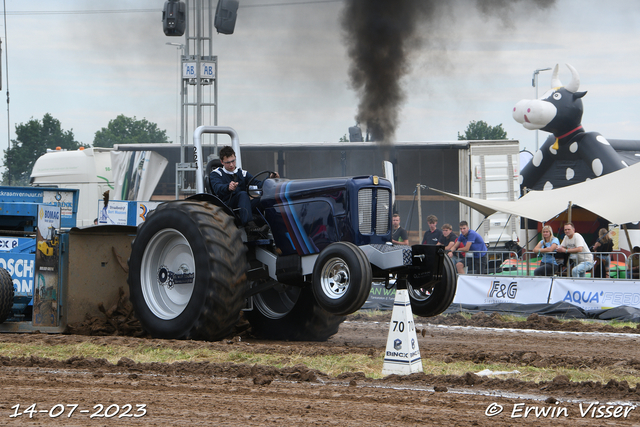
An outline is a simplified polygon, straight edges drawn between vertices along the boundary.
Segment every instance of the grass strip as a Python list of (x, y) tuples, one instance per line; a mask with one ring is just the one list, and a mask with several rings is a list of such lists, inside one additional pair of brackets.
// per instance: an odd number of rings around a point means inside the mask
[[(185, 350), (142, 345), (136, 347), (111, 345), (107, 346), (84, 342), (65, 345), (30, 344), (16, 343), (0, 343), (0, 354), (11, 359), (34, 356), (56, 360), (66, 360), (73, 357), (104, 359), (115, 365), (121, 358), (128, 358), (140, 363), (157, 362), (161, 363), (186, 362), (232, 363), (251, 365), (257, 364), (282, 368), (303, 364), (309, 368), (321, 371), (332, 377), (349, 372), (363, 372), (367, 378), (382, 378), (383, 357), (382, 352), (373, 356), (361, 354), (325, 355), (307, 356), (299, 354), (268, 354), (232, 349), (228, 351), (213, 350), (204, 348)], [(571, 368), (559, 367), (541, 368), (510, 363), (476, 363), (469, 361), (447, 362), (422, 358), (423, 367), (425, 374), (442, 375), (463, 375), (469, 372), (475, 373), (488, 369), (492, 371), (519, 371), (519, 373), (497, 376), (504, 379), (511, 378), (533, 382), (550, 381), (558, 375), (566, 375), (573, 382), (591, 381), (605, 383), (613, 379), (619, 382), (626, 381), (632, 387), (637, 385), (640, 381), (636, 371), (623, 366), (612, 366), (593, 368)]]

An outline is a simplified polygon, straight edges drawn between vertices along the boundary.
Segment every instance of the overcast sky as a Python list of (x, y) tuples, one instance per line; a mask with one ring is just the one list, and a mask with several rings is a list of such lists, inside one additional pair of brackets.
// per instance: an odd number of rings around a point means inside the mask
[[(481, 14), (473, 7), (458, 7), (438, 18), (437, 23), (421, 30), (428, 41), (411, 58), (411, 71), (401, 80), (407, 96), (402, 105), (395, 141), (455, 141), (472, 120), (483, 120), (492, 125), (502, 124), (510, 138), (521, 140), (521, 148), (534, 151), (536, 132), (524, 130), (511, 116), (512, 107), (520, 100), (536, 96), (532, 83), (533, 70), (561, 64), (560, 79), (567, 84), (571, 76), (564, 63), (572, 64), (580, 74), (581, 90), (585, 90), (583, 125), (587, 131), (597, 131), (609, 138), (640, 139), (639, 107), (640, 89), (640, 1), (557, 0), (555, 5), (537, 13), (529, 8), (512, 8), (509, 15), (494, 18)], [(182, 43), (184, 38), (164, 36), (160, 14), (165, 0), (6, 0), (6, 27), (2, 24), (2, 100), (7, 96), (6, 52), (8, 47), (9, 120), (6, 109), (0, 109), (0, 147), (6, 150), (8, 121), (14, 139), (15, 125), (50, 113), (82, 143), (92, 144), (95, 133), (120, 114), (156, 122), (174, 142), (177, 135), (178, 50), (166, 42)], [(303, 142), (338, 141), (355, 122), (359, 97), (349, 85), (348, 62), (340, 21), (344, 1), (302, 0), (241, 0), (234, 35), (214, 35), (214, 53), (219, 57), (219, 124), (236, 128), (241, 142)], [(540, 73), (539, 96), (550, 87), (551, 71)], [(540, 144), (549, 135), (540, 131)], [(466, 6), (469, 2), (461, 0), (455, 4)]]

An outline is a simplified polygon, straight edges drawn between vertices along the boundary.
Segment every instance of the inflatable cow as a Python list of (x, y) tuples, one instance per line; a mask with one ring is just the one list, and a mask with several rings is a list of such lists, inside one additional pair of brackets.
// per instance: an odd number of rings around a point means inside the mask
[(564, 87), (558, 77), (559, 65), (554, 67), (550, 90), (537, 100), (520, 100), (513, 109), (513, 118), (527, 129), (534, 130), (541, 130), (552, 133), (532, 159), (521, 172), (521, 187), (536, 190), (546, 190), (570, 185), (600, 176), (628, 166), (603, 136), (596, 132), (585, 132), (581, 122), (583, 111), (582, 99), (587, 92), (578, 92), (580, 81), (578, 73), (571, 65), (566, 64), (572, 74), (571, 82)]

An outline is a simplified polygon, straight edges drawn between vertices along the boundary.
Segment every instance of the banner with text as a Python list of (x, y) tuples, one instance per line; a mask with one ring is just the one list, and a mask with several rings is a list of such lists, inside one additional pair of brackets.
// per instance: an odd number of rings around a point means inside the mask
[(36, 238), (36, 255), (35, 260), (36, 280), (34, 284), (33, 315), (33, 326), (58, 326), (59, 318), (59, 302), (58, 298), (60, 293), (59, 271), (60, 259), (60, 235), (59, 231), (61, 223), (61, 208), (57, 206), (38, 205), (37, 233)]
[(620, 306), (627, 306), (640, 308), (640, 287), (635, 281), (622, 281), (582, 279), (554, 278), (553, 285), (549, 303), (566, 302), (580, 307), (586, 310), (594, 310), (607, 309)]
[(507, 303), (530, 304), (547, 304), (551, 292), (552, 278), (548, 277), (490, 276), (458, 275), (457, 290), (452, 304), (473, 304), (478, 305)]
[(363, 309), (380, 310), (391, 310), (393, 307), (395, 298), (396, 290), (395, 288), (387, 289), (384, 282), (372, 282), (372, 285), (368, 299), (362, 307)]
[(34, 277), (35, 267), (35, 255), (31, 254), (0, 252), (0, 267), (8, 271), (12, 278), (14, 293), (14, 297), (29, 297), (33, 296)]

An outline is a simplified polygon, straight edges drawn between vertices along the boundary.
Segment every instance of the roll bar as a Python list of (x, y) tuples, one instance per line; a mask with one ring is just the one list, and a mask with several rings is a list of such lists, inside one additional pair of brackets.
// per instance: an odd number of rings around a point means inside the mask
[(225, 134), (230, 136), (232, 140), (232, 147), (236, 154), (236, 166), (241, 169), (242, 165), (238, 134), (233, 128), (221, 126), (201, 126), (195, 129), (193, 138), (194, 144), (194, 161), (196, 165), (196, 192), (200, 194), (205, 192), (204, 187), (204, 175), (203, 154), (201, 136), (204, 133), (219, 134)]

